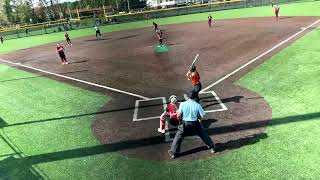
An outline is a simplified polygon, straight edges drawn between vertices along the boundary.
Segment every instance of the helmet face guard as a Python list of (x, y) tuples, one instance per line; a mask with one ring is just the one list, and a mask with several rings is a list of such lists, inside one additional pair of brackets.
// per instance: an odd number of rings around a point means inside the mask
[(177, 97), (175, 95), (171, 95), (169, 98), (170, 103), (177, 103), (178, 101)]

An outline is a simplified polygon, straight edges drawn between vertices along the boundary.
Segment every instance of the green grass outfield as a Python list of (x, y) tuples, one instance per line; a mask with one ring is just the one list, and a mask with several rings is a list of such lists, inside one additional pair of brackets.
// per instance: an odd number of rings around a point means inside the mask
[[(159, 25), (172, 24), (189, 22), (198, 21), (206, 21), (208, 13), (201, 13), (197, 14), (193, 14), (171, 17), (145, 21), (140, 21), (129, 23), (111, 25), (103, 26), (101, 29), (102, 32), (111, 32), (124, 30), (136, 28), (141, 28), (145, 27), (152, 26), (152, 21), (156, 21)], [(22, 49), (64, 40), (64, 32), (54, 33), (45, 35), (33, 36), (18, 39), (14, 39), (5, 41), (5, 45), (3, 46), (0, 45), (0, 53), (9, 52), (20, 49)], [(222, 11), (212, 12), (213, 18), (215, 19), (238, 18), (247, 17), (251, 17), (274, 16), (274, 10), (269, 6), (264, 6), (262, 7), (247, 8), (239, 9)], [(290, 4), (284, 4), (280, 6), (280, 16), (320, 16), (320, 11), (319, 0), (314, 2), (310, 2)], [(93, 26), (92, 28), (83, 29), (79, 30), (74, 30), (69, 33), (72, 39), (75, 38), (93, 35), (95, 34)]]
[[(90, 127), (95, 115), (89, 115), (99, 110), (111, 98), (60, 82), (15, 69), (4, 65), (0, 65), (0, 130), (0, 179), (38, 179), (39, 175), (51, 179), (313, 179), (320, 179), (320, 128), (320, 105), (318, 100), (320, 83), (320, 29), (317, 28), (300, 39), (242, 78), (236, 83), (257, 92), (269, 102), (273, 110), (273, 119), (271, 125), (267, 128), (266, 135), (257, 142), (240, 148), (226, 154), (204, 160), (192, 161), (179, 161), (165, 162), (147, 161), (125, 157), (116, 153), (100, 153), (99, 145), (92, 135)], [(269, 12), (270, 7), (252, 8), (218, 12), (213, 15), (218, 18), (248, 17), (271, 15), (273, 11)], [(13, 46), (8, 51), (29, 47), (43, 43), (40, 38), (47, 38), (51, 42), (63, 39), (58, 33), (9, 41), (3, 48)], [(281, 6), (284, 14), (287, 10), (289, 15), (320, 15), (319, 2), (309, 3), (290, 4)], [(206, 14), (195, 14), (158, 20), (163, 23), (174, 23), (175, 18), (179, 24), (185, 17), (185, 21), (206, 19)], [(144, 26), (149, 26), (149, 22), (135, 22), (107, 27), (103, 30), (123, 30), (137, 24)], [(91, 34), (91, 30), (72, 32), (74, 38)], [(15, 48), (13, 42), (19, 42)]]

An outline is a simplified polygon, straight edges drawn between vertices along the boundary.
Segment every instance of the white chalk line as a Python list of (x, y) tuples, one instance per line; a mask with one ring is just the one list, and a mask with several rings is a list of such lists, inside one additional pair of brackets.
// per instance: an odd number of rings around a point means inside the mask
[(161, 116), (150, 117), (142, 118), (138, 118), (138, 111), (140, 102), (151, 101), (158, 100), (162, 100), (162, 102), (164, 110), (166, 110), (167, 106), (166, 105), (166, 98), (164, 97), (159, 97), (155, 98), (152, 98), (140, 100), (136, 100), (135, 105), (135, 107), (133, 117), (133, 121), (142, 121), (154, 119), (159, 119), (160, 117)]
[(262, 57), (266, 55), (276, 49), (294, 38), (310, 28), (316, 24), (320, 22), (320, 19), (319, 19), (310, 25), (306, 27), (301, 29), (301, 31), (300, 31), (281, 42), (265, 52), (261, 54), (245, 64), (228, 74), (223, 77), (205, 88), (200, 91), (201, 92), (205, 92), (209, 89), (223, 81), (241, 70), (254, 62), (258, 60)]
[(147, 97), (125, 91), (110, 87), (98, 84), (83, 80), (75, 78), (74, 78), (67, 76), (55, 73), (40, 69), (25, 65), (24, 65), (20, 63), (16, 63), (2, 59), (0, 59), (0, 61), (17, 66), (18, 66), (33, 70), (47, 74), (49, 74), (58, 77), (74, 81), (89, 85), (116, 92), (127, 95), (137, 97), (141, 99), (148, 100), (149, 98)]

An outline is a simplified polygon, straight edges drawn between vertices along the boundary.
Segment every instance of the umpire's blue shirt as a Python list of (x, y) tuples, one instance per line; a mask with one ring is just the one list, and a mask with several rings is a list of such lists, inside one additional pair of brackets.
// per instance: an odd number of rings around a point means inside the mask
[(204, 110), (203, 109), (200, 104), (195, 101), (191, 99), (188, 99), (188, 100), (180, 104), (179, 110), (178, 110), (182, 116), (182, 120), (185, 121), (196, 121), (199, 119), (197, 118), (202, 118), (205, 114)]

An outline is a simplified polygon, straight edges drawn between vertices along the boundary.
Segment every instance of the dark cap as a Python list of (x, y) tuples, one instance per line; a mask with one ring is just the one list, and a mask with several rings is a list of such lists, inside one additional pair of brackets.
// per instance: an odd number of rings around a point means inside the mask
[(194, 65), (193, 64), (190, 68), (191, 73), (192, 72), (196, 71), (196, 66)]
[(186, 96), (190, 99), (195, 99), (196, 97), (196, 92), (193, 90), (189, 90), (186, 95), (188, 95)]

